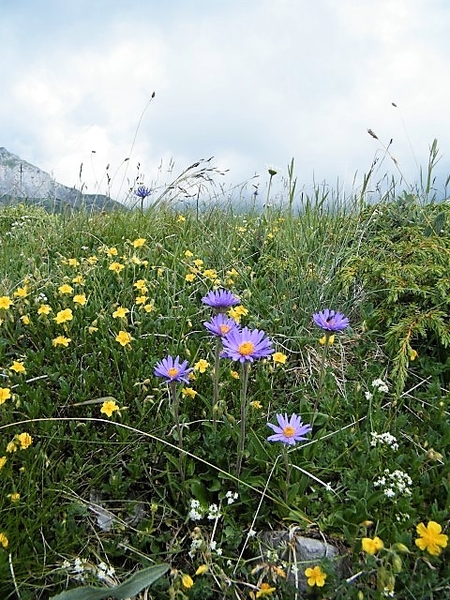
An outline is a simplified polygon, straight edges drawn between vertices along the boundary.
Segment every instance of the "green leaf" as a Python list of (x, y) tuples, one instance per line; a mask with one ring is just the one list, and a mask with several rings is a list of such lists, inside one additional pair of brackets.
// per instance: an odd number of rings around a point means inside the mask
[(125, 600), (137, 594), (147, 587), (151, 585), (169, 570), (169, 566), (164, 564), (152, 566), (141, 570), (135, 573), (121, 584), (117, 586), (107, 588), (103, 587), (85, 586), (62, 592), (51, 598), (51, 600), (88, 600), (103, 600), (107, 598), (113, 598), (117, 600)]

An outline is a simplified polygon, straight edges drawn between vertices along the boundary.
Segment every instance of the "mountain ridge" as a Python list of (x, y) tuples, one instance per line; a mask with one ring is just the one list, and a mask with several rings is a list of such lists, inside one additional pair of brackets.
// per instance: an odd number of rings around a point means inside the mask
[(40, 205), (49, 210), (56, 212), (69, 208), (77, 210), (88, 210), (101, 211), (124, 210), (125, 206), (104, 194), (86, 194), (75, 188), (71, 188), (55, 181), (53, 177), (44, 171), (10, 152), (4, 147), (0, 147), (0, 205), (9, 205), (21, 202)]

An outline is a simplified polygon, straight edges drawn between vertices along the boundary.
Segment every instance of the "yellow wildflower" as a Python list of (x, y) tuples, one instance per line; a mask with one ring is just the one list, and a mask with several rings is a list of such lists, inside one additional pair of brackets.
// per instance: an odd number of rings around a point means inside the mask
[(114, 262), (110, 264), (109, 269), (117, 274), (118, 274), (124, 269), (124, 265), (122, 263), (116, 262)]
[(24, 373), (27, 371), (26, 370), (22, 362), (17, 361), (13, 361), (13, 363), (9, 370), (11, 370), (17, 373)]
[(409, 358), (412, 362), (413, 361), (418, 357), (418, 352), (416, 350), (412, 349), (411, 349), (409, 354)]
[(195, 398), (196, 394), (197, 396), (197, 391), (190, 387), (184, 387), (181, 389), (182, 395), (192, 397), (190, 398)]
[(144, 295), (139, 295), (141, 296), (137, 296), (135, 300), (137, 306), (138, 305), (143, 305), (147, 303), (148, 297)]
[(181, 580), (182, 584), (185, 589), (190, 589), (194, 584), (194, 582), (192, 578), (187, 574), (183, 574)]
[(57, 324), (62, 324), (66, 322), (70, 321), (74, 318), (73, 317), (72, 309), (68, 308), (58, 312), (56, 316), (53, 320), (55, 320)]
[(5, 533), (1, 532), (0, 533), (0, 543), (4, 549), (7, 549), (9, 544), (9, 541)]
[(115, 411), (119, 411), (120, 415), (120, 411), (119, 407), (114, 400), (106, 400), (108, 401), (104, 401), (100, 410), (101, 413), (105, 414), (109, 417), (113, 416), (112, 415)]
[(87, 300), (85, 295), (83, 294), (77, 294), (72, 299), (74, 303), (83, 306), (86, 304)]
[(277, 364), (286, 364), (287, 356), (281, 352), (275, 352), (272, 356), (273, 361)]
[(77, 275), (72, 279), (72, 283), (80, 285), (84, 285), (85, 282), (83, 277), (81, 276), (83, 275)]
[(197, 569), (195, 573), (195, 575), (202, 575), (208, 571), (209, 566), (205, 564), (201, 564)]
[(13, 296), (21, 298), (23, 298), (27, 297), (29, 292), (27, 286), (23, 286), (25, 287), (19, 287), (13, 294)]
[(143, 308), (148, 313), (152, 312), (154, 309), (154, 301), (151, 301), (151, 303), (145, 304)]
[(9, 453), (15, 452), (18, 450), (18, 446), (16, 444), (14, 440), (8, 443), (6, 447), (6, 452)]
[(16, 492), (17, 493), (14, 493), (8, 494), (8, 498), (9, 497), (11, 502), (14, 503), (18, 502), (20, 499), (20, 494)]
[(228, 315), (232, 318), (239, 324), (242, 316), (246, 316), (248, 313), (248, 309), (241, 305), (238, 305), (234, 307), (229, 308)]
[(95, 255), (93, 255), (89, 257), (85, 260), (87, 261), (89, 265), (93, 266), (94, 265), (98, 262), (98, 257)]
[(69, 258), (68, 261), (67, 260), (69, 266), (74, 267), (78, 266), (80, 264), (79, 261), (75, 258)]
[(9, 309), (12, 305), (13, 303), (9, 296), (1, 296), (0, 299), (0, 309), (4, 309), (5, 310)]
[(186, 258), (190, 258), (194, 255), (193, 254), (190, 250), (186, 250), (184, 254)]
[(327, 574), (323, 572), (320, 566), (315, 566), (312, 568), (310, 567), (306, 569), (304, 573), (307, 578), (307, 582), (309, 586), (313, 586), (322, 587), (325, 585), (325, 579), (327, 578)]
[(29, 315), (24, 315), (20, 317), (20, 319), (25, 325), (29, 325), (31, 321), (29, 317)]
[(111, 247), (107, 249), (106, 252), (109, 257), (116, 256), (118, 255), (118, 251), (115, 247)]
[(147, 286), (147, 281), (144, 279), (138, 279), (133, 285), (136, 289), (140, 291), (144, 290), (146, 291), (142, 293), (146, 293), (147, 289), (146, 284)]
[(58, 291), (62, 294), (71, 294), (73, 291), (73, 287), (68, 284), (62, 284), (58, 289)]
[(0, 456), (0, 471), (3, 468), (7, 461), (7, 457), (6, 456), (2, 456), (1, 458)]
[(383, 542), (377, 535), (373, 538), (363, 538), (361, 543), (363, 551), (369, 554), (373, 555), (377, 553), (381, 549), (385, 546)]
[(423, 551), (425, 551), (434, 556), (438, 556), (441, 552), (447, 545), (448, 540), (448, 536), (441, 533), (442, 529), (441, 525), (434, 521), (429, 521), (427, 527), (422, 522), (417, 525), (416, 530), (420, 537), (415, 540), (415, 544)]
[(177, 217), (177, 222), (181, 223), (184, 222), (185, 222), (186, 218), (182, 215), (180, 213)]
[(146, 241), (146, 239), (144, 238), (136, 238), (132, 243), (133, 247), (135, 248), (139, 248), (145, 245)]
[(238, 372), (234, 370), (230, 370), (230, 374), (232, 378), (236, 379), (240, 379), (240, 376)]
[(133, 339), (131, 335), (127, 332), (120, 330), (115, 339), (118, 343), (119, 343), (124, 347), (130, 344)]
[(319, 339), (319, 343), (322, 345), (324, 345), (327, 343), (328, 346), (332, 345), (334, 343), (335, 339), (335, 335), (333, 334), (328, 337), (328, 343), (327, 340), (327, 336), (325, 335)]
[(49, 305), (45, 304), (44, 304), (39, 307), (38, 311), (37, 311), (39, 315), (48, 315), (52, 310), (52, 309)]
[(52, 340), (52, 343), (54, 347), (61, 345), (65, 347), (69, 347), (68, 346), (71, 341), (71, 339), (64, 336), (58, 336)]
[(28, 433), (24, 432), (16, 436), (18, 442), (19, 442), (21, 450), (22, 449), (26, 449), (31, 445), (33, 441), (31, 436)]
[(196, 278), (196, 277), (195, 273), (187, 273), (185, 277), (185, 281), (189, 282), (193, 282)]
[(200, 359), (199, 361), (194, 364), (194, 370), (198, 371), (201, 373), (205, 373), (205, 372), (209, 366), (209, 362), (203, 359)]
[(130, 312), (128, 308), (120, 306), (112, 313), (113, 318), (125, 318), (128, 313)]
[(0, 387), (0, 405), (5, 403), (5, 401), (11, 398), (11, 392), (10, 388), (6, 388)]
[(262, 583), (261, 583), (260, 587), (256, 594), (256, 598), (260, 598), (271, 594), (276, 591), (276, 587), (271, 587), (270, 584), (264, 582)]
[(203, 272), (203, 276), (208, 278), (213, 279), (217, 278), (217, 271), (214, 269), (208, 269)]
[(260, 401), (254, 400), (255, 401), (251, 401), (250, 404), (253, 409), (259, 410), (263, 408), (263, 407)]

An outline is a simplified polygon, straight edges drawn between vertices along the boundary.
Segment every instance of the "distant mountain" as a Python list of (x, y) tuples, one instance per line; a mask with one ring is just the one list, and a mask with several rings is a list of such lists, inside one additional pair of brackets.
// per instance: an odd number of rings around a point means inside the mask
[(125, 210), (124, 205), (103, 194), (85, 194), (78, 190), (59, 184), (47, 173), (8, 151), (4, 147), (0, 147), (0, 206), (14, 204), (25, 201), (31, 204), (39, 205), (51, 211), (58, 212), (68, 209), (98, 211)]

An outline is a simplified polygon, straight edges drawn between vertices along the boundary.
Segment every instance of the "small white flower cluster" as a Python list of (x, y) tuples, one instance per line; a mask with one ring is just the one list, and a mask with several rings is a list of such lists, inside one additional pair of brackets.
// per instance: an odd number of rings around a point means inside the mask
[(202, 548), (203, 544), (203, 540), (200, 538), (194, 538), (191, 543), (190, 549), (188, 553), (188, 554), (192, 559), (198, 551)]
[(77, 557), (73, 561), (73, 563), (67, 560), (62, 563), (61, 568), (66, 570), (74, 576), (74, 579), (80, 582), (86, 582), (88, 574), (92, 574), (98, 578), (98, 580), (103, 581), (107, 580), (109, 584), (114, 583), (112, 579), (115, 574), (115, 569), (102, 561), (97, 565), (92, 564), (86, 559)]
[(222, 549), (219, 547), (217, 547), (217, 542), (214, 540), (213, 539), (210, 543), (210, 550), (219, 556), (223, 555), (222, 554)]
[(391, 434), (387, 432), (385, 433), (379, 434), (375, 432), (371, 432), (371, 436), (372, 438), (370, 444), (372, 447), (376, 447), (378, 445), (382, 445), (389, 446), (392, 450), (397, 451), (399, 447), (396, 437)]
[(412, 481), (409, 475), (403, 471), (397, 469), (391, 472), (387, 469), (384, 470), (384, 475), (374, 482), (374, 486), (384, 488), (383, 492), (387, 498), (392, 498), (397, 495), (410, 496), (412, 492), (411, 491), (410, 486), (412, 486)]
[[(372, 380), (372, 387), (374, 391), (377, 391), (381, 393), (388, 393), (389, 389), (387, 383), (380, 378), (379, 378)], [(369, 391), (366, 391), (365, 394), (366, 399), (370, 401), (373, 397), (373, 393)]]
[(230, 505), (234, 503), (238, 498), (239, 496), (237, 492), (227, 491), (226, 496), (225, 496), (227, 499), (227, 504)]
[(190, 510), (188, 514), (189, 519), (194, 521), (198, 521), (206, 517), (210, 520), (218, 519), (221, 515), (220, 509), (217, 504), (213, 503), (207, 508), (203, 507), (197, 499), (191, 499), (190, 504)]

